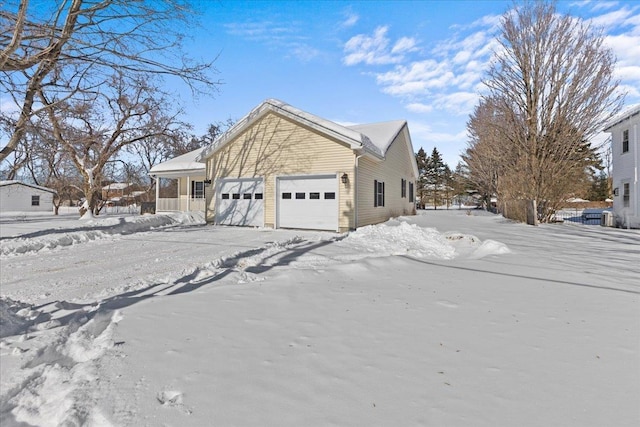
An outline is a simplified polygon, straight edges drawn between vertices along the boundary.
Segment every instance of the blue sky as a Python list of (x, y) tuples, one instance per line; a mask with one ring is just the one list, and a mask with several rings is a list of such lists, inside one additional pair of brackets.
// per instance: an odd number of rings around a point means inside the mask
[[(422, 147), (430, 153), (434, 146), (442, 153), (446, 162), (454, 169), (467, 142), (466, 123), (482, 89), (480, 83), (490, 57), (500, 16), (511, 6), (511, 1), (271, 1), (246, 2), (219, 0), (198, 3), (204, 13), (201, 27), (188, 44), (191, 56), (208, 60), (217, 56), (218, 77), (223, 83), (218, 94), (212, 98), (200, 98), (196, 103), (185, 93), (181, 101), (187, 112), (186, 121), (192, 123), (197, 134), (203, 133), (207, 124), (228, 118), (239, 119), (266, 98), (276, 98), (308, 112), (342, 124), (354, 124), (403, 119), (408, 121), (415, 151)], [(640, 1), (560, 1), (558, 9), (604, 28), (607, 43), (618, 57), (617, 75), (627, 93), (627, 104), (640, 103)]]

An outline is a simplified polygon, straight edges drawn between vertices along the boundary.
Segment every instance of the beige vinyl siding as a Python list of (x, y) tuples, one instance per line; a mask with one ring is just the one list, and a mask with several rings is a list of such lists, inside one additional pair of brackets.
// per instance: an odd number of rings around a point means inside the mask
[[(346, 186), (339, 181), (339, 226), (341, 230), (354, 229), (354, 154), (350, 147), (340, 141), (334, 140), (277, 114), (270, 112), (260, 119), (231, 141), (207, 160), (207, 176), (215, 183), (218, 178), (264, 178), (264, 198), (265, 226), (275, 227), (275, 186), (277, 177), (291, 175), (336, 174), (341, 175), (346, 172), (351, 180)], [(207, 221), (213, 221), (215, 217), (215, 202), (214, 187), (207, 187)]]
[[(185, 198), (190, 196), (191, 191), (190, 187), (192, 182), (197, 181), (205, 181), (205, 175), (194, 175), (189, 177), (182, 177), (178, 178), (179, 196)], [(205, 187), (205, 193), (209, 191), (209, 189)]]
[[(409, 151), (407, 142), (408, 134), (406, 125), (392, 143), (387, 151), (384, 161), (377, 161), (364, 157), (358, 160), (358, 227), (385, 221), (392, 217), (411, 214), (415, 213), (414, 200), (411, 200), (408, 182), (414, 182), (414, 197), (415, 195), (415, 177), (411, 161), (414, 161), (414, 154)], [(374, 180), (385, 182), (385, 207), (374, 207)], [(405, 179), (407, 183), (406, 190), (406, 197), (401, 198), (401, 179)]]

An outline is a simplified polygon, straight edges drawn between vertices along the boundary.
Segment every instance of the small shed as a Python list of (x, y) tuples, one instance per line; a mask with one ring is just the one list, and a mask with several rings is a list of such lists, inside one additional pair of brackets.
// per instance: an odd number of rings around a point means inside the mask
[(53, 212), (53, 199), (56, 191), (48, 188), (19, 181), (0, 181), (0, 212)]

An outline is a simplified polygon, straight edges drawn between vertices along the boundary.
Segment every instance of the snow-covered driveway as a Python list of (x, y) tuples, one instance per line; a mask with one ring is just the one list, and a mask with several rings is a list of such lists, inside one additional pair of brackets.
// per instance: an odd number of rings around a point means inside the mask
[(255, 426), (276, 425), (434, 425), (561, 425), (565, 426), (636, 425), (640, 420), (640, 262), (640, 232), (566, 225), (533, 228), (472, 211), (428, 212), (344, 235), (282, 230), (255, 230), (198, 225), (197, 218), (176, 218), (154, 230), (120, 233), (114, 228), (82, 243), (25, 252), (20, 248), (65, 232), (35, 234), (21, 243), (3, 236), (2, 273), (3, 323), (0, 419), (3, 425), (218, 425)]

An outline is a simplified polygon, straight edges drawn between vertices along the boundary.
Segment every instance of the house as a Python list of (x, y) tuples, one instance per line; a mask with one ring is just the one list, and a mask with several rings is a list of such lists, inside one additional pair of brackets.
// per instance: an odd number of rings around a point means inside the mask
[(0, 181), (0, 212), (53, 212), (53, 201), (56, 191), (45, 187), (18, 181)]
[(274, 99), (268, 99), (259, 105), (202, 151), (196, 159), (206, 163), (206, 182), (211, 183), (206, 189), (206, 220), (218, 224), (265, 227), (328, 230), (341, 232), (384, 221), (395, 216), (415, 213), (415, 181), (419, 175), (407, 123), (403, 120), (352, 126), (341, 125), (306, 112)]
[[(156, 179), (156, 191), (155, 200), (156, 212), (169, 211), (200, 211), (204, 212), (205, 206), (205, 164), (200, 162), (196, 161), (196, 157), (201, 153), (202, 148), (200, 148), (179, 156), (154, 166), (150, 169), (149, 174)], [(176, 182), (174, 195), (161, 195), (160, 179), (169, 179), (177, 181)]]
[(101, 199), (105, 201), (110, 205), (122, 205), (126, 197), (130, 194), (133, 188), (133, 183), (126, 183), (116, 182), (105, 185), (101, 189)]
[(613, 206), (613, 213), (616, 225), (620, 227), (640, 228), (640, 186), (638, 180), (638, 176), (640, 172), (640, 147), (639, 143), (640, 119), (640, 104), (627, 109), (611, 121), (604, 130), (611, 133), (612, 155), (612, 178), (614, 191)]

